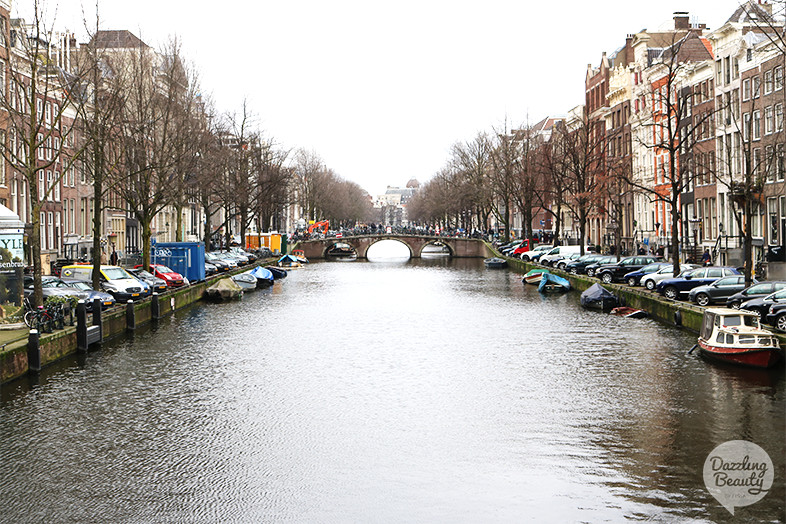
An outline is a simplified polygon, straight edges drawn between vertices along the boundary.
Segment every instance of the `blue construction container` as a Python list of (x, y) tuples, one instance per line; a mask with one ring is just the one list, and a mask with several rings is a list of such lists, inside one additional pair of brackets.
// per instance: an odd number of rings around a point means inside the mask
[(196, 282), (205, 280), (205, 248), (203, 242), (161, 242), (153, 244), (151, 252), (151, 264), (162, 264), (183, 275), (191, 282)]

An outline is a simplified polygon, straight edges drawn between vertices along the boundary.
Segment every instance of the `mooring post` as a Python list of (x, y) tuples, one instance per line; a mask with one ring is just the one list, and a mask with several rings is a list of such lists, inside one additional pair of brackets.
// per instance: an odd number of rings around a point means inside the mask
[(79, 300), (77, 306), (77, 327), (76, 331), (77, 337), (77, 350), (80, 352), (87, 352), (88, 343), (87, 342), (87, 314), (85, 300)]
[(41, 370), (41, 360), (39, 340), (40, 335), (37, 329), (30, 329), (28, 337), (27, 351), (28, 365), (28, 371), (37, 372)]
[(100, 334), (97, 341), (100, 345), (103, 339), (102, 311), (102, 307), (101, 300), (96, 297), (93, 301), (92, 313), (93, 315), (93, 322), (92, 322), (94, 326), (99, 326), (99, 330)]
[(127, 330), (131, 330), (131, 331), (135, 330), (135, 313), (134, 304), (133, 300), (128, 299), (126, 306), (126, 320)]
[(151, 311), (152, 319), (158, 320), (160, 317), (160, 312), (159, 295), (155, 291), (152, 295)]

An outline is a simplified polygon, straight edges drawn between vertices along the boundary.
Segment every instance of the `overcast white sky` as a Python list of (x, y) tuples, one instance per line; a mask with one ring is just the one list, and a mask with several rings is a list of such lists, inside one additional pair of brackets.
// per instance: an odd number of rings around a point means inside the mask
[[(565, 112), (582, 102), (587, 63), (598, 66), (603, 50), (610, 54), (623, 45), (627, 32), (671, 27), (673, 11), (685, 11), (714, 30), (725, 22), (740, 3), (736, 0), (662, 0), (654, 3), (640, 0), (564, 0), (560, 2), (518, 0), (400, 0), (396, 2), (333, 0), (226, 0), (222, 2), (197, 0), (100, 0), (101, 29), (128, 29), (152, 46), (159, 46), (175, 33), (182, 39), (184, 52), (199, 69), (204, 92), (211, 94), (220, 110), (238, 111), (245, 97), (258, 117), (261, 130), (285, 147), (315, 150), (339, 175), (359, 183), (373, 195), (383, 192), (387, 185), (403, 186), (411, 177), (424, 182), (445, 164), (451, 144), (508, 122), (513, 127)], [(55, 20), (55, 27), (83, 34), (82, 7), (94, 26), (95, 0), (39, 0), (45, 4), (47, 21)], [(33, 1), (13, 1), (22, 16)]]

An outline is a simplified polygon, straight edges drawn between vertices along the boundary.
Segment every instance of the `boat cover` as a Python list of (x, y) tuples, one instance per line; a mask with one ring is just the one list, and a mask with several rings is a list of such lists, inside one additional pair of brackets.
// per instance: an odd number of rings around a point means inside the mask
[(269, 280), (274, 280), (274, 276), (272, 272), (266, 268), (262, 267), (263, 266), (259, 266), (247, 272), (251, 275), (258, 279)]
[(300, 262), (299, 258), (293, 255), (288, 254), (283, 256), (278, 260), (278, 263), (296, 263)]
[(583, 307), (600, 307), (604, 308), (617, 303), (617, 297), (603, 287), (598, 283), (596, 283), (582, 293), (580, 300)]
[(561, 288), (567, 291), (571, 289), (570, 282), (566, 279), (557, 275), (550, 273), (543, 273), (538, 289), (540, 291), (546, 290), (548, 286)]

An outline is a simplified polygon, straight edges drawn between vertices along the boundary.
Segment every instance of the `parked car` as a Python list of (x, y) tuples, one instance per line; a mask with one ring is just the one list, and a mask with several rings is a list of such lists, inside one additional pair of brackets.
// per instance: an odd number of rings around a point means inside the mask
[(248, 258), (242, 255), (234, 253), (227, 251), (222, 251), (218, 253), (222, 258), (227, 259), (234, 259), (239, 267), (248, 264), (249, 262)]
[(665, 297), (670, 299), (677, 300), (688, 295), (690, 290), (703, 285), (710, 284), (720, 278), (728, 276), (741, 274), (736, 268), (730, 267), (704, 267), (685, 272), (681, 276), (663, 280), (656, 285), (656, 291)]
[(755, 298), (761, 298), (782, 289), (786, 289), (786, 282), (782, 281), (767, 281), (756, 283), (728, 297), (726, 301), (726, 307), (738, 309), (742, 303)]
[(205, 262), (205, 273), (206, 277), (211, 276), (217, 273), (218, 269), (216, 265), (212, 263), (208, 262)]
[(239, 255), (247, 258), (249, 263), (253, 263), (257, 260), (257, 256), (254, 254), (243, 249), (239, 247), (232, 247), (229, 251), (233, 254)]
[[(205, 255), (206, 262), (208, 262), (216, 266), (219, 272), (229, 271), (232, 267), (229, 262), (223, 260), (214, 252), (206, 252)], [(236, 261), (235, 266), (236, 268)]]
[(582, 255), (579, 253), (573, 253), (564, 258), (558, 259), (552, 262), (552, 266), (565, 271), (567, 265), (575, 260), (578, 260)]
[[(674, 278), (673, 268), (673, 264), (669, 264), (658, 271), (643, 276), (640, 281), (641, 285), (650, 291), (654, 291), (658, 283), (666, 279)], [(681, 275), (685, 272), (702, 267), (695, 264), (680, 264), (680, 271), (677, 275)]]
[[(181, 287), (188, 284), (187, 282), (181, 274), (176, 272), (165, 265), (159, 264), (150, 264), (150, 268), (153, 275), (158, 278), (164, 280), (168, 288), (172, 288)], [(141, 269), (142, 265), (138, 265), (133, 269)]]
[(585, 267), (585, 272), (587, 276), (592, 277), (596, 276), (596, 272), (602, 265), (610, 264), (616, 261), (616, 256), (612, 255), (603, 255), (594, 262), (590, 264)]
[[(553, 248), (545, 254), (540, 257), (539, 262), (540, 264), (550, 266), (558, 260), (575, 253), (581, 253), (581, 246), (575, 245), (567, 245), (565, 246), (557, 246)], [(584, 247), (584, 252), (585, 254), (590, 252), (588, 247)]]
[(654, 262), (658, 261), (658, 257), (647, 255), (636, 255), (624, 258), (617, 262), (601, 266), (595, 271), (595, 276), (601, 279), (601, 281), (607, 284), (621, 280), (627, 273), (638, 270)]
[(786, 300), (780, 300), (781, 299), (772, 303), (769, 307), (766, 316), (762, 317), (765, 322), (773, 326), (780, 331), (786, 331)]
[(689, 294), (689, 300), (696, 303), (701, 306), (707, 306), (714, 303), (724, 302), (730, 296), (746, 288), (744, 275), (734, 275), (732, 276), (724, 277), (717, 280), (711, 284), (699, 286), (691, 290)]
[(623, 277), (623, 281), (632, 287), (639, 285), (642, 278), (646, 275), (657, 272), (665, 267), (670, 267), (673, 265), (668, 262), (654, 262), (639, 269), (626, 274)]
[(757, 313), (762, 319), (766, 319), (772, 305), (778, 303), (786, 303), (786, 288), (766, 296), (752, 299), (744, 302), (740, 305), (740, 309), (743, 309)]
[(152, 291), (160, 293), (166, 291), (168, 287), (166, 281), (140, 268), (136, 268), (127, 270), (130, 274), (139, 280), (147, 284), (151, 287)]
[(589, 265), (596, 262), (605, 256), (595, 253), (590, 253), (576, 259), (572, 261), (566, 265), (565, 270), (566, 271), (572, 274), (581, 274), (585, 273), (585, 268)]
[(541, 255), (550, 250), (554, 246), (548, 245), (542, 245), (538, 246), (531, 250), (521, 254), (521, 260), (530, 261), (534, 255)]
[[(101, 289), (109, 293), (119, 302), (124, 302), (128, 300), (140, 300), (151, 294), (150, 286), (134, 278), (129, 273), (119, 266), (101, 265), (99, 274), (101, 282)], [(88, 282), (92, 281), (93, 265), (70, 265), (62, 267), (61, 276), (68, 278)]]
[[(41, 280), (42, 286), (42, 292), (44, 300), (53, 296), (69, 297), (73, 296), (79, 299), (87, 299), (88, 295), (68, 286), (59, 278), (55, 276), (42, 276)], [(32, 275), (25, 275), (23, 285), (24, 287), (23, 292), (26, 297), (31, 297), (34, 291), (34, 281)]]
[(97, 298), (101, 301), (102, 309), (107, 309), (116, 305), (116, 300), (112, 295), (106, 292), (94, 290), (90, 283), (78, 280), (68, 279), (62, 279), (63, 284), (85, 294), (86, 308), (88, 312), (92, 312), (94, 300)]

